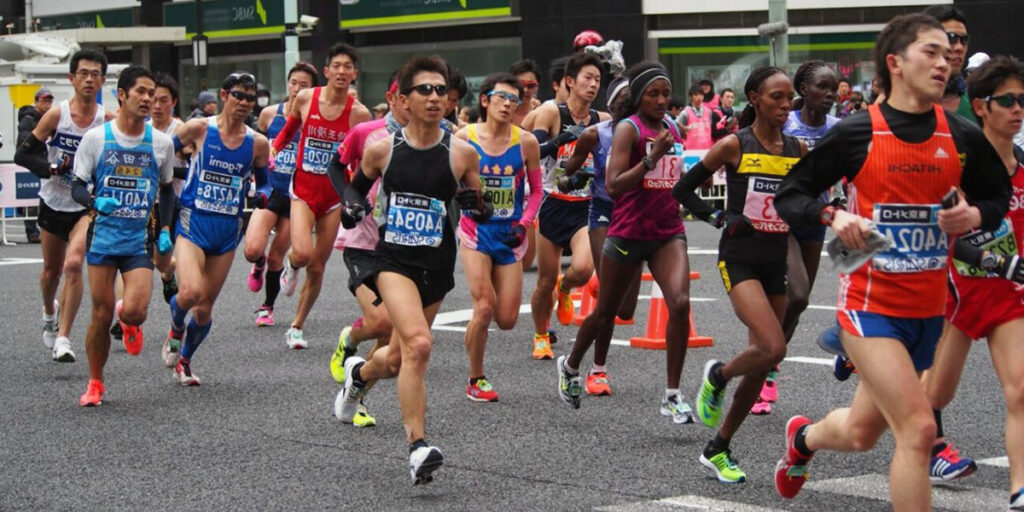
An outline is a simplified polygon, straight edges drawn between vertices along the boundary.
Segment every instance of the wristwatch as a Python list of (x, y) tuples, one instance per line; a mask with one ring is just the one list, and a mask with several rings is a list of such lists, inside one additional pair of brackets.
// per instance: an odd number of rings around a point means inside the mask
[(834, 206), (828, 205), (823, 208), (820, 213), (820, 219), (821, 223), (825, 226), (831, 226), (835, 216), (836, 209)]
[(657, 163), (648, 156), (644, 156), (643, 158), (642, 156), (642, 162), (645, 167), (649, 170), (653, 170)]

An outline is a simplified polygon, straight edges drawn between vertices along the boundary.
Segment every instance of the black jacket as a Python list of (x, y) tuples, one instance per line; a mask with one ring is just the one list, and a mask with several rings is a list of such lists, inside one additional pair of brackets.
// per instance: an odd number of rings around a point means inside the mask
[(37, 110), (34, 105), (28, 105), (20, 108), (18, 112), (18, 130), (16, 144), (20, 145), (34, 129), (42, 117), (42, 113)]

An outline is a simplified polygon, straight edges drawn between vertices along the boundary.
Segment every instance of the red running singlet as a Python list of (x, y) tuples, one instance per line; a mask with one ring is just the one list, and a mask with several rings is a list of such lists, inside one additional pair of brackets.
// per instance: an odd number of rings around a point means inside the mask
[(319, 109), (319, 98), (323, 87), (316, 87), (313, 91), (308, 115), (304, 122), (297, 152), (296, 170), (292, 184), (291, 194), (293, 198), (303, 201), (312, 211), (317, 220), (340, 206), (340, 198), (331, 184), (327, 174), (328, 165), (350, 129), (349, 118), (355, 98), (349, 95), (342, 113), (336, 119), (330, 120), (324, 118)]

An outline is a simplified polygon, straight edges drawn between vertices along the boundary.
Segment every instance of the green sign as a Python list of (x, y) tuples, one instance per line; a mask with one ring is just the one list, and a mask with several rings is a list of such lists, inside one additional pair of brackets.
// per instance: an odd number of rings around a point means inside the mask
[[(766, 40), (757, 36), (728, 36), (724, 37), (676, 38), (664, 38), (659, 40), (659, 54), (692, 54), (769, 52), (770, 48)], [(791, 51), (860, 50), (873, 48), (878, 33), (834, 33), (789, 35), (789, 47)]]
[(511, 15), (510, 0), (341, 0), (341, 28), (350, 28), (396, 24), (416, 23), (507, 16)]
[[(213, 38), (282, 33), (284, 29), (284, 0), (202, 0), (202, 11), (203, 33), (208, 37)], [(164, 4), (165, 26), (184, 26), (189, 39), (196, 33), (195, 2), (174, 2)]]
[(134, 25), (133, 8), (122, 9), (99, 11), (77, 13), (65, 15), (40, 17), (39, 29), (43, 30), (60, 29), (95, 28), (130, 27)]

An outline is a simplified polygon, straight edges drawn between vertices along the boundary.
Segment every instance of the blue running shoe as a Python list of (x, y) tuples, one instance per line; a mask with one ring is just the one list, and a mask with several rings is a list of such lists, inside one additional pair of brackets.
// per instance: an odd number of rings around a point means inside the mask
[(837, 355), (834, 356), (833, 369), (833, 373), (836, 379), (841, 382), (845, 382), (857, 370), (850, 360), (842, 356)]
[(959, 451), (952, 443), (945, 443), (944, 448), (938, 453), (931, 458), (930, 467), (930, 478), (931, 482), (936, 483), (947, 482), (968, 476), (972, 474), (977, 470), (977, 466), (974, 460), (969, 458), (960, 458)]
[(827, 329), (818, 337), (817, 342), (820, 348), (831, 354), (846, 358), (848, 357), (841, 343), (839, 335), (839, 329), (838, 325), (834, 325)]

